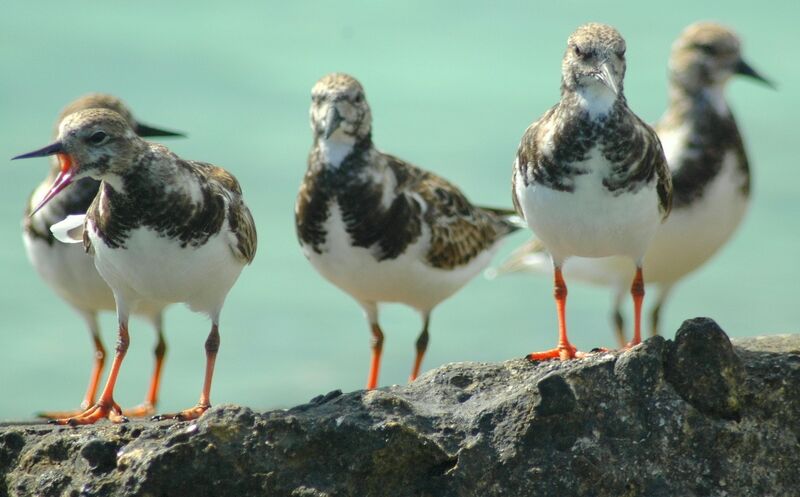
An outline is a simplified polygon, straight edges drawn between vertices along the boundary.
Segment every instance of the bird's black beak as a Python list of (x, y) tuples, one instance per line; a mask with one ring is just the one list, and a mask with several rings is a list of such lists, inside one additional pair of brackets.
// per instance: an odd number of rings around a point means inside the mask
[(136, 134), (142, 137), (187, 137), (184, 133), (174, 131), (166, 130), (154, 127), (140, 123), (138, 123), (135, 129)]
[(49, 191), (36, 207), (31, 211), (30, 216), (32, 216), (61, 191), (68, 186), (73, 183), (77, 174), (77, 170), (74, 166), (72, 158), (65, 151), (63, 145), (59, 140), (52, 144), (34, 151), (16, 156), (11, 160), (57, 155), (59, 160), (59, 173)]
[(40, 149), (13, 157), (12, 160), (31, 158), (49, 156), (61, 153), (64, 153), (63, 144), (59, 141), (57, 141)]
[(611, 66), (608, 60), (602, 60), (597, 66), (594, 76), (608, 88), (613, 92), (615, 96), (619, 94), (619, 88), (615, 82)]
[(332, 104), (325, 117), (324, 126), (324, 138), (329, 139), (332, 134), (336, 131), (343, 120), (343, 118), (339, 112), (335, 105)]
[(760, 74), (742, 59), (740, 59), (735, 68), (734, 72), (737, 74), (747, 76), (757, 80), (765, 84), (771, 88), (776, 90), (776, 85), (771, 81), (766, 78)]

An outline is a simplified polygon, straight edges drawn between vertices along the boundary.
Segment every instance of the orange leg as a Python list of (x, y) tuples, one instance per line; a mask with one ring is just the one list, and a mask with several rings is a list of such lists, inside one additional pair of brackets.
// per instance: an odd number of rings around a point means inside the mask
[(182, 421), (195, 419), (200, 417), (204, 413), (211, 407), (210, 398), (210, 392), (216, 358), (219, 349), (220, 341), (220, 336), (218, 330), (218, 325), (214, 323), (205, 343), (206, 359), (206, 368), (203, 387), (199, 401), (194, 407), (175, 413), (156, 415), (151, 419), (156, 420), (174, 419)]
[(565, 310), (566, 308), (567, 288), (562, 275), (561, 267), (556, 267), (554, 278), (554, 295), (557, 307), (559, 326), (559, 337), (558, 346), (554, 349), (542, 352), (535, 352), (528, 355), (528, 359), (534, 361), (553, 359), (567, 360), (577, 357), (582, 357), (586, 354), (578, 351), (569, 341), (567, 337), (566, 320)]
[(366, 388), (371, 390), (377, 388), (378, 377), (380, 366), (384, 336), (382, 331), (379, 325), (376, 323), (371, 325), (372, 339), (372, 351), (371, 364)]
[(98, 402), (80, 414), (71, 417), (52, 420), (53, 423), (63, 425), (67, 424), (73, 426), (87, 424), (92, 424), (103, 418), (107, 418), (115, 423), (120, 423), (128, 420), (123, 416), (120, 408), (113, 398), (113, 393), (120, 367), (128, 348), (130, 342), (127, 324), (127, 320), (120, 321), (117, 346), (115, 356), (111, 368), (108, 379)]
[(410, 382), (414, 381), (418, 377), (422, 362), (428, 345), (429, 339), (428, 327), (429, 325), (429, 313), (426, 313), (424, 319), (424, 324), (423, 329), (416, 342), (416, 355), (414, 364), (409, 381)]
[(155, 363), (150, 385), (147, 395), (144, 402), (138, 406), (133, 408), (124, 410), (123, 414), (128, 417), (141, 417), (150, 416), (154, 414), (158, 399), (158, 394), (160, 387), (161, 375), (166, 349), (166, 343), (160, 328), (158, 330), (158, 342), (154, 351)]
[(641, 343), (641, 317), (642, 305), (645, 292), (643, 279), (642, 268), (637, 266), (636, 274), (631, 287), (631, 292), (634, 304), (634, 335), (632, 340), (627, 344), (625, 348), (630, 348)]
[(83, 400), (80, 406), (80, 410), (74, 411), (50, 411), (37, 413), (38, 417), (50, 419), (68, 418), (79, 414), (94, 404), (95, 399), (105, 361), (105, 349), (97, 330), (93, 329), (92, 335), (95, 351), (94, 355), (95, 357), (88, 387)]

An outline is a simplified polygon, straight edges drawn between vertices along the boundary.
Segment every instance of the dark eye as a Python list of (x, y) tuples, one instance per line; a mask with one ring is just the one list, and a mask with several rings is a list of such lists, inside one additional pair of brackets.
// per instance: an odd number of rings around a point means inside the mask
[(90, 136), (88, 140), (91, 144), (96, 145), (102, 144), (104, 142), (108, 139), (108, 135), (102, 131), (97, 131)]
[(359, 103), (363, 102), (364, 98), (365, 97), (361, 94), (357, 94), (355, 97), (355, 102), (357, 103)]
[(582, 57), (584, 54), (581, 50), (576, 44), (573, 48), (574, 52), (577, 56)]
[(695, 48), (696, 48), (702, 52), (707, 55), (712, 56), (718, 55), (719, 51), (718, 50), (715, 46), (707, 44), (695, 44)]

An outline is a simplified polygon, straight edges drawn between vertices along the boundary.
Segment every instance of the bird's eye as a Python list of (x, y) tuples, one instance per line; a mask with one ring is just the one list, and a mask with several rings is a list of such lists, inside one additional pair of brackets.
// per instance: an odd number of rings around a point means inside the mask
[(88, 141), (94, 145), (99, 145), (103, 143), (108, 139), (108, 135), (102, 131), (97, 131), (90, 136)]
[(356, 103), (360, 103), (363, 102), (364, 98), (364, 96), (360, 93), (356, 95), (354, 100)]
[(580, 57), (584, 54), (581, 50), (576, 44), (573, 48), (575, 54)]
[(699, 44), (695, 44), (695, 48), (696, 48), (702, 52), (707, 55), (712, 56), (718, 55), (719, 51), (715, 46), (708, 44), (701, 44), (697, 43)]

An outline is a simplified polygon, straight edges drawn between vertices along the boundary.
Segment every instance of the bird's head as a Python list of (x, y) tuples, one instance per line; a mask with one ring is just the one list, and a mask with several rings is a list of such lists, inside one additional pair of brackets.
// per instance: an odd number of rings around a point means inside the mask
[(123, 173), (130, 165), (133, 155), (146, 144), (135, 132), (124, 117), (111, 110), (94, 108), (71, 113), (61, 121), (56, 141), (40, 149), (12, 158), (19, 159), (57, 155), (61, 168), (52, 186), (39, 205), (31, 212), (31, 216), (65, 188), (77, 180), (87, 177), (102, 179), (110, 175)]
[(140, 137), (185, 137), (184, 133), (164, 129), (152, 126), (142, 123), (135, 119), (129, 107), (119, 98), (113, 95), (100, 93), (91, 93), (78, 98), (67, 105), (61, 112), (56, 122), (55, 137), (58, 133), (60, 124), (69, 115), (79, 111), (95, 108), (111, 110), (119, 114)]
[(363, 87), (355, 78), (343, 73), (332, 73), (323, 77), (314, 85), (311, 96), (310, 119), (311, 127), (316, 139), (352, 144), (369, 137), (371, 133), (371, 111), (366, 99)]
[(757, 72), (742, 58), (739, 37), (730, 29), (717, 23), (707, 22), (700, 22), (688, 26), (674, 43), (669, 64), (670, 78), (673, 83), (691, 93), (699, 92), (705, 88), (720, 88), (735, 74), (745, 75), (773, 87), (772, 83)]
[(608, 25), (596, 23), (589, 23), (580, 27), (569, 37), (562, 64), (562, 86), (564, 90), (610, 98), (614, 100), (623, 92), (623, 81), (626, 69), (625, 55), (626, 47), (625, 41), (616, 29)]

